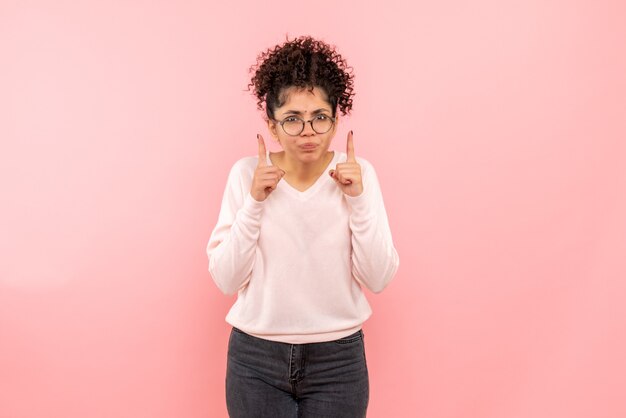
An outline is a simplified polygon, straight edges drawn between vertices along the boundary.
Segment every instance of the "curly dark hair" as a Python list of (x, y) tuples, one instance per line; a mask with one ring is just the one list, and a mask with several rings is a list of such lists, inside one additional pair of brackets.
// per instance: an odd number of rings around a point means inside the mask
[(265, 109), (268, 118), (273, 119), (273, 114), (276, 108), (282, 106), (287, 99), (284, 93), (286, 89), (293, 86), (307, 88), (312, 91), (314, 87), (321, 88), (327, 96), (327, 100), (331, 106), (334, 118), (338, 106), (343, 115), (348, 114), (352, 108), (353, 86), (354, 73), (352, 67), (348, 66), (344, 58), (335, 51), (335, 47), (309, 36), (301, 36), (289, 42), (288, 35), (286, 42), (268, 49), (257, 56), (257, 62), (249, 68), (249, 72), (254, 74), (248, 87), (248, 91), (253, 88), (253, 92), (257, 99), (257, 106), (259, 110)]

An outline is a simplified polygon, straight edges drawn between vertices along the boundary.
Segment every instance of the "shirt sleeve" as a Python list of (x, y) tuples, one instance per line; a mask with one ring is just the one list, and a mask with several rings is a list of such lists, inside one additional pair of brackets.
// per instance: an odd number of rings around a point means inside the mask
[(374, 293), (380, 293), (389, 283), (396, 273), (399, 266), (399, 256), (394, 246), (381, 191), (378, 179), (373, 166), (366, 161), (361, 160), (363, 191), (360, 195), (355, 197), (344, 195), (351, 209), (349, 224), (352, 234), (352, 270), (354, 278)]
[(235, 163), (229, 174), (223, 197), (220, 211), (217, 223), (211, 235), (206, 249), (209, 261), (208, 269), (218, 288), (226, 295), (232, 295), (242, 288), (249, 282), (252, 272), (259, 235), (264, 202), (256, 201), (252, 196), (242, 177), (243, 170), (240, 163)]

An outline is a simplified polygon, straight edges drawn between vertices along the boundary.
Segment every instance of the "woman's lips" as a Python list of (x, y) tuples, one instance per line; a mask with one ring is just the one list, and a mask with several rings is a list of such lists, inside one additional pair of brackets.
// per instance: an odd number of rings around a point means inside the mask
[(304, 150), (311, 150), (316, 148), (317, 146), (317, 144), (313, 143), (307, 143), (300, 146), (300, 148)]

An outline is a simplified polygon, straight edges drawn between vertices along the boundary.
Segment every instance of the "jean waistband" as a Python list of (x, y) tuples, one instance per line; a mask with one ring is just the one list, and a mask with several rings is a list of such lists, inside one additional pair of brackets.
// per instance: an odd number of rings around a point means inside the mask
[[(321, 343), (336, 342), (343, 342), (352, 340), (355, 338), (363, 338), (364, 334), (362, 328), (349, 335), (334, 340), (315, 342), (308, 343), (311, 344)], [(260, 338), (253, 335), (251, 335), (236, 327), (232, 326), (232, 330), (239, 333), (244, 334), (252, 338), (258, 339), (273, 343), (284, 344), (288, 344), (288, 343)]]

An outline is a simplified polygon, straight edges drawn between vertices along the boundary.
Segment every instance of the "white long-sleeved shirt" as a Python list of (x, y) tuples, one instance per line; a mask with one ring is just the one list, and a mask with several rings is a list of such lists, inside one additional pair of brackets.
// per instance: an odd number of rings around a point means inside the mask
[[(373, 166), (365, 159), (356, 157), (362, 171), (363, 193), (355, 197), (345, 195), (327, 172), (338, 163), (346, 161), (347, 153), (334, 151), (333, 159), (313, 185), (301, 193), (283, 179), (263, 202), (256, 201), (249, 192), (259, 156), (245, 157), (235, 162), (229, 174), (217, 223), (211, 234), (206, 250), (209, 260), (209, 271), (219, 289), (226, 295), (237, 293), (237, 298), (224, 320), (230, 324), (255, 337), (294, 344), (329, 341), (349, 335), (359, 330), (373, 312), (360, 286), (365, 286), (374, 293), (380, 293), (394, 277), (399, 265), (399, 257), (394, 247), (378, 179)], [(266, 156), (267, 165), (272, 165), (268, 152)]]

